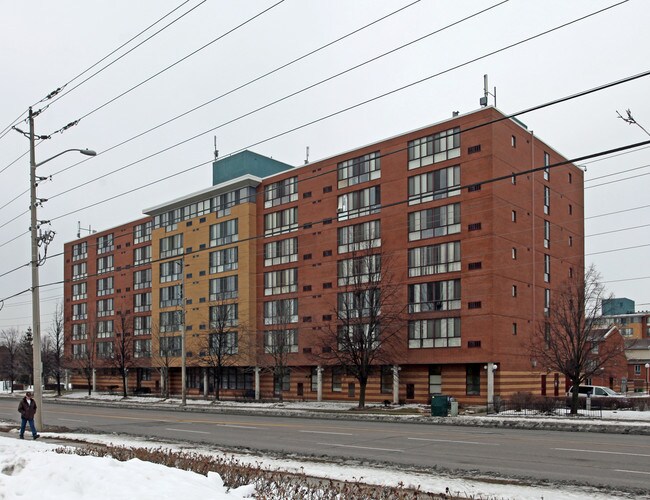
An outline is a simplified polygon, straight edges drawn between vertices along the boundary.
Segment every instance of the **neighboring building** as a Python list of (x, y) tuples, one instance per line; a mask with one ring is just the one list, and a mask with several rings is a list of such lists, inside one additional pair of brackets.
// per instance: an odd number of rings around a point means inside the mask
[[(381, 285), (395, 289), (393, 303), (401, 306), (398, 343), (369, 377), (367, 400), (427, 402), (432, 394), (450, 394), (465, 404), (480, 403), (521, 390), (550, 395), (563, 393), (558, 374), (549, 373), (528, 353), (529, 338), (543, 323), (554, 293), (563, 281), (584, 268), (584, 234), (583, 171), (571, 164), (544, 168), (566, 160), (515, 120), (509, 120), (495, 108), (487, 108), (296, 168), (247, 151), (214, 163), (213, 186), (145, 210), (153, 222), (151, 249), (151, 368), (159, 370), (166, 364), (173, 393), (180, 390), (180, 352), (184, 332), (189, 394), (214, 393), (214, 365), (209, 355), (217, 338), (228, 338), (227, 363), (222, 365), (221, 387), (224, 395), (346, 400), (358, 398), (357, 382), (345, 368), (323, 360), (322, 337), (329, 332), (342, 332), (336, 313), (345, 305), (371, 300), (350, 284), (368, 282), (377, 268), (390, 269), (391, 281), (384, 277)], [(90, 324), (97, 308), (95, 295), (74, 299), (72, 287), (81, 280), (73, 260), (74, 249), (107, 234), (131, 233), (136, 222), (66, 244), (66, 333), (82, 320), (69, 317), (85, 303)], [(116, 252), (116, 280), (124, 279), (114, 297), (130, 300), (134, 292), (125, 274), (129, 252)], [(95, 287), (99, 255), (87, 251), (87, 283)], [(278, 377), (278, 338), (288, 340), (282, 375)]]
[(626, 341), (626, 356), (628, 365), (627, 382), (627, 391), (638, 392), (644, 392), (648, 393), (650, 386), (650, 338), (639, 339)]
[(635, 312), (635, 301), (625, 298), (614, 298), (612, 299), (604, 299), (602, 305), (602, 315), (598, 320), (600, 325), (605, 326), (614, 324), (618, 326), (622, 336), (629, 339), (642, 339), (650, 337), (650, 312), (646, 311), (642, 312)]
[(613, 298), (609, 299), (603, 299), (602, 304), (602, 316), (613, 316), (618, 315), (633, 314), (635, 311), (635, 303), (633, 300), (626, 298)]

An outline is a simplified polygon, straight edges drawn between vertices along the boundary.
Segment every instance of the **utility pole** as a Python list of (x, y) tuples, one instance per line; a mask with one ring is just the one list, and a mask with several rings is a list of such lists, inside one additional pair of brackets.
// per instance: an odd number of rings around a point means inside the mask
[(43, 427), (42, 382), (42, 373), (40, 319), (40, 295), (38, 245), (38, 224), (37, 217), (36, 178), (35, 141), (33, 110), (30, 106), (29, 113), (30, 171), (30, 204), (31, 224), (30, 228), (31, 236), (31, 255), (32, 295), (33, 339), (33, 377), (34, 397), (37, 408), (35, 419), (37, 428), (42, 431)]

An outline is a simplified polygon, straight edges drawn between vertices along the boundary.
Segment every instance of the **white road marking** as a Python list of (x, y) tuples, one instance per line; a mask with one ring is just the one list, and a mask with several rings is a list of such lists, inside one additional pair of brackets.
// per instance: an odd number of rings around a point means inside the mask
[(361, 449), (368, 450), (382, 451), (402, 453), (405, 451), (403, 450), (382, 448), (368, 447), (349, 445), (340, 444), (326, 443), (317, 443), (318, 445), (338, 447), (347, 448)]
[(319, 431), (301, 430), (298, 432), (305, 433), (319, 434), (336, 435), (351, 436), (354, 434), (349, 433), (335, 432)]
[(183, 429), (170, 428), (166, 428), (166, 430), (170, 431), (181, 432), (193, 433), (202, 434), (210, 434), (209, 432), (199, 431)]
[(89, 421), (83, 420), (71, 419), (59, 418), (60, 421), (78, 422), (81, 423), (86, 423)]
[(227, 424), (217, 424), (221, 427), (227, 427), (245, 429), (259, 429), (258, 427), (250, 426), (239, 425)]
[(501, 446), (496, 443), (486, 443), (470, 441), (466, 441), (448, 440), (440, 439), (418, 438), (406, 438), (412, 440), (422, 441), (439, 442), (447, 443), (466, 444), (476, 445), (495, 446)]
[(615, 472), (631, 473), (636, 474), (641, 474), (650, 475), (650, 472), (639, 471), (627, 470), (615, 470)]
[(617, 455), (633, 456), (640, 457), (650, 457), (650, 454), (642, 454), (622, 452), (592, 450), (576, 449), (560, 448), (554, 448), (554, 450), (561, 451), (572, 451), (586, 453), (608, 454)]

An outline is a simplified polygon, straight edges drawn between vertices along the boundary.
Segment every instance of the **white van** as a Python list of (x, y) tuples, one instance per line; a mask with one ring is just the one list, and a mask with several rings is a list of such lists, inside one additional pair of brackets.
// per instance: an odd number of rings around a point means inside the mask
[[(618, 393), (607, 387), (603, 386), (581, 385), (578, 387), (579, 397), (624, 397), (624, 395)], [(567, 397), (572, 397), (573, 386), (567, 393)]]

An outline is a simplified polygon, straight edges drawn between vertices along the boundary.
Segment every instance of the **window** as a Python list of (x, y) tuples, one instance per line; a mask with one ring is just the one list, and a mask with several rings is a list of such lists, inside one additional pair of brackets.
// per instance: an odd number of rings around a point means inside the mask
[(482, 302), (480, 301), (471, 301), (469, 302), (468, 303), (468, 309), (478, 309), (482, 307)]
[(338, 196), (338, 220), (341, 221), (381, 212), (381, 200), (380, 185), (367, 188)]
[(292, 202), (298, 200), (297, 181), (297, 177), (292, 177), (267, 185), (264, 189), (265, 201), (264, 208), (270, 208), (282, 204)]
[(571, 215), (572, 215), (573, 211), (572, 210), (572, 206), (570, 203), (568, 206), (568, 214)]
[(102, 321), (98, 321), (96, 325), (96, 334), (97, 338), (108, 338), (113, 337), (114, 333), (114, 324), (113, 320), (106, 320)]
[(182, 278), (184, 265), (183, 259), (178, 259), (166, 262), (159, 264), (160, 283), (164, 283), (172, 281), (180, 280)]
[(273, 271), (264, 273), (264, 295), (272, 295), (295, 292), (297, 291), (298, 272), (298, 268), (292, 268), (277, 271)]
[(572, 236), (568, 236), (568, 246), (571, 247), (573, 246), (573, 238)]
[(409, 241), (414, 241), (422, 239), (451, 234), (455, 234), (460, 232), (460, 202), (455, 204), (447, 205), (410, 213), (408, 215)]
[(209, 335), (209, 350), (212, 355), (218, 357), (226, 355), (234, 355), (238, 353), (238, 335), (237, 331), (230, 331), (224, 332), (213, 333)]
[(368, 255), (364, 256), (338, 261), (338, 285), (341, 286), (371, 282), (378, 283), (381, 279), (381, 255)]
[(338, 341), (338, 351), (348, 351), (352, 352), (360, 347), (364, 351), (372, 349), (377, 349), (379, 346), (379, 337), (381, 330), (380, 324), (375, 321), (371, 324), (361, 323), (356, 323), (339, 325), (337, 329)]
[(145, 269), (140, 271), (135, 271), (133, 274), (133, 289), (136, 290), (146, 288), (150, 288), (152, 283), (152, 269)]
[(274, 386), (274, 394), (278, 394), (282, 392), (289, 391), (290, 389), (290, 368), (285, 369), (283, 374), (274, 374), (273, 378)]
[(265, 353), (294, 353), (298, 352), (298, 329), (284, 329), (282, 330), (268, 330), (264, 332)]
[(513, 172), (511, 176), (511, 183), (512, 185), (516, 185), (517, 183), (517, 174)]
[(337, 230), (338, 248), (338, 253), (344, 253), (354, 251), (366, 250), (372, 248), (376, 248), (381, 246), (380, 231), (381, 226), (379, 220), (375, 220), (340, 228)]
[(551, 264), (551, 260), (550, 255), (546, 254), (544, 254), (544, 281), (548, 283), (550, 280)]
[(551, 293), (550, 289), (545, 289), (544, 292), (544, 315), (549, 317), (550, 313), (550, 309)]
[(97, 238), (96, 242), (97, 244), (97, 255), (102, 254), (113, 250), (114, 248), (113, 234), (109, 234)]
[(217, 301), (229, 299), (233, 299), (238, 297), (238, 276), (236, 275), (211, 279), (209, 280), (209, 301)]
[(151, 334), (151, 324), (152, 326), (151, 316), (136, 316), (133, 318), (134, 324), (133, 326), (134, 330), (134, 335), (146, 335)]
[(512, 210), (511, 213), (511, 221), (513, 222), (517, 222), (517, 214), (516, 210)]
[(72, 340), (80, 340), (87, 339), (87, 323), (76, 323), (72, 325)]
[(298, 242), (297, 238), (290, 238), (288, 239), (280, 240), (265, 244), (264, 247), (265, 266), (283, 264), (291, 262), (296, 262), (298, 259)]
[(107, 298), (109, 299), (98, 300), (96, 304), (97, 308), (97, 317), (112, 316), (114, 313), (114, 300), (111, 298)]
[(171, 286), (160, 288), (160, 308), (168, 307), (181, 306), (183, 297), (183, 292), (182, 285), (174, 285)]
[(109, 341), (110, 342), (98, 342), (96, 345), (96, 354), (99, 359), (108, 359), (113, 357), (113, 343)]
[(551, 226), (550, 221), (546, 220), (544, 220), (544, 248), (550, 248), (550, 240)]
[(480, 395), (480, 377), (481, 369), (480, 365), (476, 364), (470, 364), (466, 366), (466, 395)]
[(381, 177), (380, 155), (379, 150), (375, 152), (338, 163), (337, 169), (338, 173), (338, 187), (339, 189), (376, 179)]
[(136, 339), (134, 342), (134, 358), (147, 358), (151, 357), (151, 339)]
[(211, 330), (221, 330), (227, 327), (237, 326), (238, 322), (238, 304), (234, 303), (230, 304), (220, 304), (215, 306), (211, 306), (209, 311), (210, 317), (210, 323), (209, 325)]
[(468, 270), (478, 270), (482, 269), (482, 261), (477, 261), (479, 262), (472, 262), (468, 263)]
[(517, 335), (518, 331), (518, 327), (516, 322), (513, 322), (512, 325), (512, 335), (515, 336)]
[(82, 283), (72, 284), (72, 301), (81, 300), (87, 298), (87, 282), (80, 282)]
[(114, 269), (114, 259), (112, 254), (107, 256), (103, 257), (97, 259), (97, 274), (101, 274), (113, 271)]
[(460, 271), (460, 241), (451, 241), (451, 242), (410, 249), (408, 254), (409, 276), (411, 278), (418, 276), (426, 276), (431, 274), (448, 273), (454, 271)]
[(133, 232), (134, 244), (137, 244), (151, 240), (152, 230), (152, 222), (148, 220), (148, 222), (134, 226)]
[(512, 297), (517, 297), (518, 291), (517, 285), (512, 285), (511, 292)]
[(419, 168), (424, 166), (460, 156), (460, 127), (456, 127), (451, 129), (408, 142), (408, 168), (411, 169)]
[(72, 346), (72, 354), (74, 359), (82, 359), (86, 358), (87, 354), (87, 348), (86, 344), (75, 344), (73, 345)]
[[(176, 331), (179, 331), (182, 323), (182, 311), (175, 311), (161, 312), (159, 316), (159, 325), (160, 333), (164, 333)], [(162, 341), (162, 337), (160, 340)]]
[(440, 319), (430, 319), (409, 321), (408, 326), (409, 344), (409, 348), (430, 348), (461, 347), (461, 341), (460, 318), (442, 318)]
[(543, 172), (543, 177), (545, 181), (549, 181), (550, 177), (550, 169), (548, 168), (551, 162), (550, 158), (550, 154), (546, 152), (544, 152), (544, 166), (546, 167)]
[(334, 366), (331, 373), (331, 388), (332, 392), (342, 392), (342, 382), (343, 368)]
[(88, 242), (83, 242), (73, 245), (72, 251), (73, 255), (72, 260), (74, 261), (83, 259), (87, 258)]
[(516, 260), (517, 258), (517, 248), (513, 247), (511, 251), (511, 256), (513, 260)]
[(381, 365), (380, 386), (380, 392), (383, 394), (391, 394), (393, 390), (393, 367), (388, 365)]
[(165, 237), (160, 239), (159, 245), (160, 251), (160, 259), (184, 254), (183, 243), (183, 234), (177, 234), (171, 236)]
[(174, 336), (172, 337), (160, 337), (159, 344), (160, 356), (164, 358), (167, 357), (177, 357), (181, 356), (182, 350), (182, 340), (181, 336)]
[(297, 220), (298, 216), (298, 211), (297, 207), (294, 207), (264, 215), (264, 220), (265, 236), (271, 236), (285, 233), (295, 231), (298, 229), (298, 224)]
[(145, 312), (151, 310), (152, 296), (151, 292), (147, 292), (143, 293), (139, 293), (134, 295), (134, 312)]
[(512, 148), (516, 148), (517, 142), (516, 140), (516, 136), (512, 135), (511, 138), (511, 146)]
[(461, 305), (461, 292), (460, 279), (454, 280), (424, 283), (408, 285), (409, 313), (416, 313), (434, 311), (443, 311), (460, 309)]
[(134, 265), (140, 265), (151, 262), (152, 252), (151, 245), (147, 245), (139, 248), (134, 249)]
[(460, 186), (460, 166), (454, 166), (408, 178), (408, 185), (409, 205), (417, 204), (445, 198), (460, 195), (460, 189), (452, 189)]
[(87, 319), (87, 303), (81, 303), (77, 304), (72, 304), (72, 321)]
[(104, 278), (98, 279), (96, 283), (96, 296), (102, 296), (109, 295), (114, 293), (114, 278), (112, 276)]
[(283, 299), (266, 302), (264, 304), (264, 325), (273, 325), (293, 323), (298, 323), (298, 299)]
[(550, 189), (548, 186), (544, 186), (544, 214), (550, 214)]
[(570, 173), (568, 173), (568, 183), (571, 184), (572, 182), (572, 174)]
[(232, 247), (230, 248), (210, 252), (209, 257), (209, 270), (210, 274), (226, 272), (236, 270), (238, 269), (238, 247)]
[(480, 222), (476, 223), (472, 223), (468, 225), (468, 231), (477, 231), (482, 229), (482, 223)]
[(372, 289), (358, 290), (338, 293), (338, 318), (344, 321), (353, 318), (367, 317), (371, 316), (376, 318), (380, 313), (380, 291), (377, 287)]
[(634, 374), (636, 375), (640, 375), (641, 373), (641, 366), (640, 364), (636, 364), (635, 366), (634, 364)]

